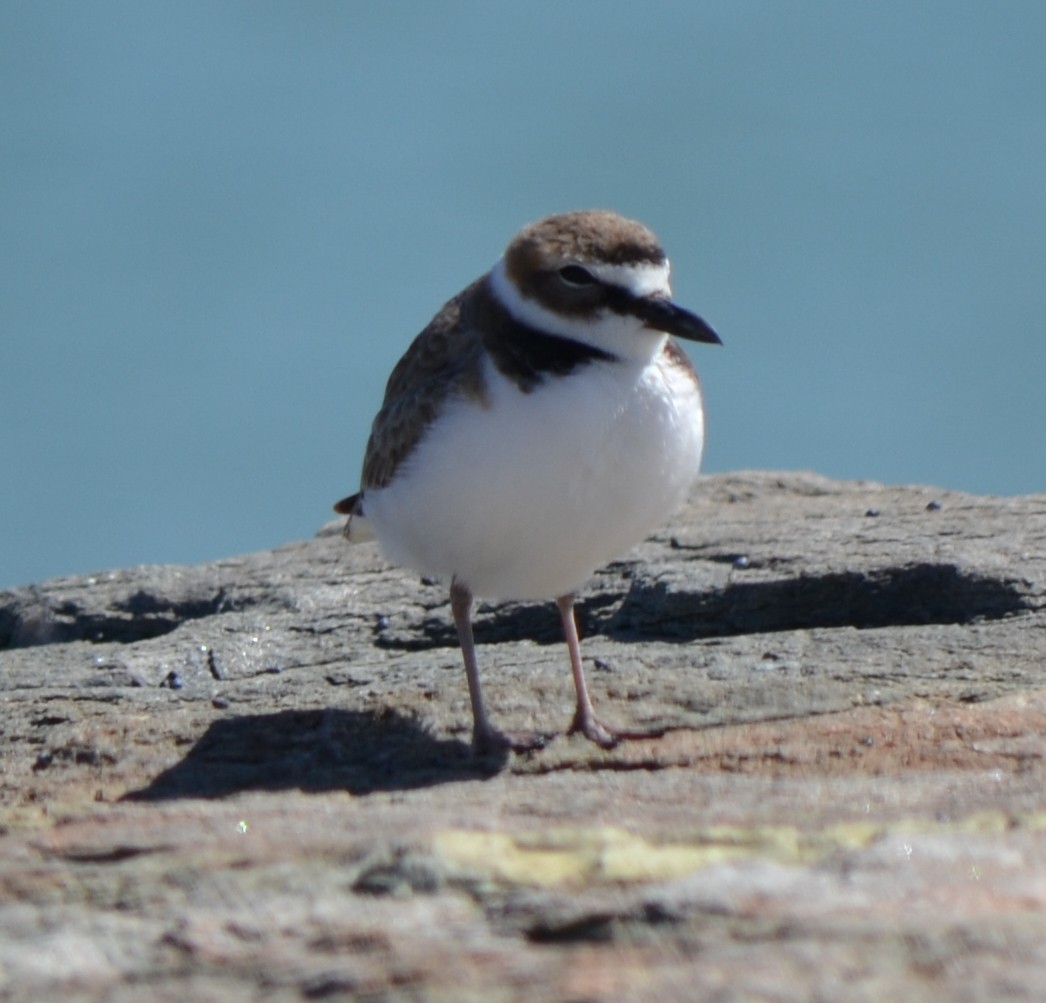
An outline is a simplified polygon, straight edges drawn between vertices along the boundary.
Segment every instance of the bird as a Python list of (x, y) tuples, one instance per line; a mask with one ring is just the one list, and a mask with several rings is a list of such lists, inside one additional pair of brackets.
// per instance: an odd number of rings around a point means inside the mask
[(651, 733), (606, 724), (596, 715), (584, 674), (575, 610), (575, 593), (594, 572), (643, 540), (683, 503), (699, 471), (706, 432), (700, 379), (677, 340), (721, 345), (720, 336), (704, 319), (672, 301), (669, 260), (656, 235), (643, 224), (608, 210), (581, 210), (547, 216), (522, 228), (489, 271), (447, 302), (409, 346), (393, 369), (367, 442), (359, 491), (333, 506), (348, 518), (344, 531), (350, 542), (375, 538), (388, 560), (449, 584), (450, 607), (461, 648), (473, 716), (472, 745), (478, 755), (538, 749), (548, 735), (514, 735), (493, 727), (485, 706), (472, 628), (473, 599), (556, 601), (577, 699), (570, 728), (604, 748)]

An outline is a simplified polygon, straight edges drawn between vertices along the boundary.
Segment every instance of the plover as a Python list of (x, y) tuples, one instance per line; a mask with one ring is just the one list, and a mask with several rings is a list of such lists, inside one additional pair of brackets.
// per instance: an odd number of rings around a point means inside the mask
[(586, 686), (574, 610), (574, 593), (596, 569), (630, 550), (682, 504), (697, 473), (704, 441), (703, 402), (697, 374), (674, 338), (717, 344), (721, 339), (703, 319), (671, 302), (668, 259), (655, 235), (643, 225), (608, 211), (579, 211), (547, 217), (521, 230), (492, 269), (448, 302), (416, 338), (394, 368), (367, 444), (360, 491), (334, 507), (349, 518), (345, 532), (351, 541), (376, 536), (385, 556), (426, 576), (449, 580), (451, 608), (463, 655), (473, 715), (473, 744), (478, 752), (532, 747), (536, 740), (510, 737), (492, 727), (485, 709), (471, 625), (472, 598), (557, 601), (577, 694), (572, 727), (603, 747), (647, 733), (611, 727), (597, 718)]

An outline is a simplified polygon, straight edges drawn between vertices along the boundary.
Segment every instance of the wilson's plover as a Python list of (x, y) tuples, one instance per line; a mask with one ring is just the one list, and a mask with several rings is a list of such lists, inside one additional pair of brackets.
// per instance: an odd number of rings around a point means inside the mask
[(471, 624), (473, 596), (510, 600), (555, 599), (560, 612), (577, 696), (572, 727), (603, 747), (644, 733), (610, 727), (596, 718), (585, 680), (574, 613), (574, 592), (598, 568), (630, 550), (683, 502), (699, 469), (704, 437), (703, 404), (698, 376), (673, 336), (707, 344), (721, 341), (706, 321), (671, 302), (668, 259), (654, 234), (639, 223), (607, 211), (581, 211), (547, 217), (522, 229), (493, 268), (446, 304), (409, 347), (392, 372), (367, 445), (360, 492), (336, 504), (336, 511), (350, 516), (345, 532), (351, 541), (376, 536), (386, 556), (425, 575), (449, 580), (451, 607), (463, 654), (473, 714), (473, 742), (477, 751), (531, 747), (540, 742), (511, 738), (494, 729), (485, 712)]

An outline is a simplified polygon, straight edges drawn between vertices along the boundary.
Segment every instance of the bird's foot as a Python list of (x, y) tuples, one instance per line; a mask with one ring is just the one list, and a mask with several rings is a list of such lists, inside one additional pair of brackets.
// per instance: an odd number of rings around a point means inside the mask
[(617, 727), (606, 724), (591, 713), (584, 713), (579, 708), (567, 733), (572, 734), (579, 732), (591, 741), (605, 749), (613, 749), (620, 741), (657, 738), (665, 734), (665, 728), (647, 730)]

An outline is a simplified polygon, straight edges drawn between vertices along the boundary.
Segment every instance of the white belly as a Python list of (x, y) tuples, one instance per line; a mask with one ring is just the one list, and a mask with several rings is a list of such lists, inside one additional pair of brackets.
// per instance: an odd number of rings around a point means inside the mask
[(506, 599), (548, 599), (576, 590), (601, 565), (625, 554), (682, 503), (699, 468), (703, 444), (703, 412), (700, 393), (691, 376), (659, 358), (650, 364), (592, 363), (565, 377), (550, 376), (528, 395), (488, 367), (489, 407), (458, 400), (445, 410), (386, 488), (366, 491), (365, 512), (384, 551), (391, 560), (435, 577), (457, 576), (478, 596)]

